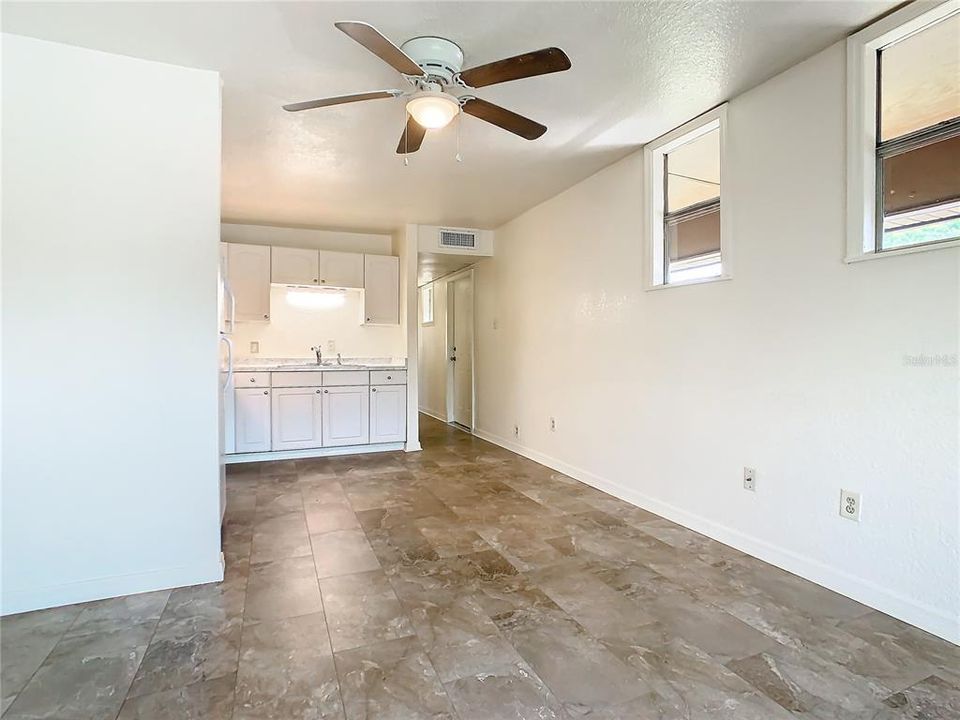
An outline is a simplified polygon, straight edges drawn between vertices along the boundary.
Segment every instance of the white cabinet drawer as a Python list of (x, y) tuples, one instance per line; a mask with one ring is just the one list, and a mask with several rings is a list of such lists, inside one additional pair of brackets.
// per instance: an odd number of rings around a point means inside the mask
[(270, 387), (270, 373), (266, 372), (238, 372), (234, 374), (234, 388), (241, 389), (249, 387)]
[(276, 388), (297, 387), (317, 387), (322, 385), (322, 379), (323, 373), (319, 371), (301, 371), (297, 372), (275, 372), (271, 373), (271, 378), (272, 386)]
[(348, 386), (365, 385), (369, 384), (369, 372), (365, 370), (363, 371), (343, 371), (323, 372), (323, 386)]
[(389, 370), (387, 371), (370, 371), (370, 385), (393, 385), (406, 384), (406, 370)]

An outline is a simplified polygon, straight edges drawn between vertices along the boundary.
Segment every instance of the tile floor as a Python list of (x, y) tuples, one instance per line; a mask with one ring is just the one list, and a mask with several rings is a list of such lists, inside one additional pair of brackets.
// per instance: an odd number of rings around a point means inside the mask
[(235, 720), (265, 719), (514, 720), (529, 718), (772, 720), (795, 717), (833, 720), (960, 719), (960, 648), (431, 419), (422, 419), (424, 451), (233, 467), (224, 542), (228, 575), (222, 584), (176, 589), (6, 617), (0, 626), (3, 718)]

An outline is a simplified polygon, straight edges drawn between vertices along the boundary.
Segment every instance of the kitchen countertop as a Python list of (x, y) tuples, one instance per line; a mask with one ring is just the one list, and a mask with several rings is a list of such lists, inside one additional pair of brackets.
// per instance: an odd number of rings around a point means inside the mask
[(336, 360), (323, 359), (323, 365), (317, 365), (315, 361), (304, 358), (289, 359), (277, 358), (238, 358), (234, 363), (234, 372), (293, 372), (324, 371), (377, 370), (406, 370), (406, 360), (401, 358), (344, 358), (341, 365), (337, 365)]

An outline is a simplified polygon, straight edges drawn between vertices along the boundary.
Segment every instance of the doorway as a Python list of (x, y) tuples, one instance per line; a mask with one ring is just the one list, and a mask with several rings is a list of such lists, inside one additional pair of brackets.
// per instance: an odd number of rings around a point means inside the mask
[(474, 428), (474, 287), (473, 270), (469, 271), (450, 279), (447, 284), (447, 294), (448, 310), (447, 314), (448, 362), (448, 370), (447, 415), (453, 423), (470, 430)]

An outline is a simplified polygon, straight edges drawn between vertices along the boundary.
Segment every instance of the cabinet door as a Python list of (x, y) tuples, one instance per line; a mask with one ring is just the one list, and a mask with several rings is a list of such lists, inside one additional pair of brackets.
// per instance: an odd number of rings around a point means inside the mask
[(292, 285), (318, 285), (319, 255), (318, 250), (284, 247), (271, 247), (271, 281), (274, 283)]
[(324, 446), (343, 446), (369, 443), (369, 400), (370, 394), (368, 386), (341, 386), (337, 387), (323, 388), (322, 436)]
[(228, 268), (230, 285), (235, 297), (237, 321), (260, 321), (269, 320), (270, 308), (270, 247), (230, 243), (228, 253)]
[(364, 268), (364, 254), (357, 253), (326, 251), (320, 251), (319, 256), (320, 269), (319, 276), (321, 285), (340, 288), (363, 288)]
[(406, 385), (385, 385), (370, 387), (370, 443), (401, 442), (406, 440)]
[(237, 453), (254, 452), (263, 452), (271, 450), (271, 407), (270, 396), (271, 390), (260, 388), (244, 388), (235, 390), (235, 449)]
[(272, 450), (277, 451), (320, 447), (322, 443), (321, 389), (312, 387), (299, 387), (295, 388), (272, 388)]
[(369, 324), (399, 324), (399, 258), (392, 256), (364, 255), (364, 323)]

